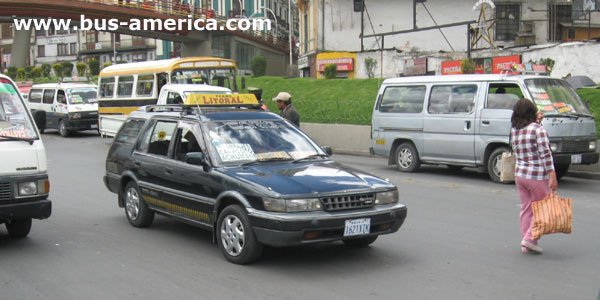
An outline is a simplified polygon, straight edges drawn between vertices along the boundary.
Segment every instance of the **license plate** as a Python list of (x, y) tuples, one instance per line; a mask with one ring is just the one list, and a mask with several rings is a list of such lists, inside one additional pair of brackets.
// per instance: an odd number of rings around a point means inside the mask
[(346, 220), (345, 223), (344, 237), (351, 236), (370, 234), (370, 218), (365, 218), (363, 219)]
[(580, 154), (576, 154), (578, 155), (571, 155), (571, 164), (581, 164), (582, 159), (582, 155)]

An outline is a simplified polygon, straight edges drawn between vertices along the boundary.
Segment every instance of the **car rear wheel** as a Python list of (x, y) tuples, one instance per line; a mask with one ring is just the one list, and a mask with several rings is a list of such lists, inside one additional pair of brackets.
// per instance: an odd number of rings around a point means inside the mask
[(223, 254), (228, 261), (238, 264), (247, 264), (255, 261), (262, 255), (263, 246), (256, 238), (253, 231), (246, 213), (244, 209), (238, 205), (230, 205), (225, 208), (219, 216), (217, 223), (217, 241)]
[(487, 163), (487, 169), (489, 177), (492, 181), (497, 183), (501, 183), (500, 177), (501, 163), (502, 154), (506, 152), (510, 152), (510, 149), (506, 147), (499, 147), (491, 153)]
[(420, 167), (420, 161), (418, 153), (415, 147), (410, 143), (402, 143), (397, 147), (395, 155), (395, 160), (397, 169), (403, 172), (416, 172)]
[(374, 242), (378, 237), (376, 234), (375, 236), (371, 236), (359, 238), (355, 238), (345, 239), (343, 241), (347, 246), (356, 247), (364, 247), (368, 246)]
[(125, 211), (128, 221), (135, 227), (146, 227), (150, 226), (153, 221), (154, 217), (154, 212), (149, 209), (141, 194), (140, 190), (135, 182), (131, 181), (126, 185), (123, 196), (124, 197)]
[(15, 238), (22, 238), (26, 237), (29, 233), (31, 229), (32, 223), (32, 219), (30, 218), (25, 218), (27, 219), (12, 220), (5, 223), (5, 225), (10, 237)]

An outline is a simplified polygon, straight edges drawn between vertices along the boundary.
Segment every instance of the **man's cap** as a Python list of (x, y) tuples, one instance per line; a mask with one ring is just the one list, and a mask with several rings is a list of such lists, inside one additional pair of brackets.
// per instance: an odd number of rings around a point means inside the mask
[(280, 92), (276, 97), (271, 100), (276, 101), (289, 101), (291, 99), (291, 95), (289, 93), (285, 92)]

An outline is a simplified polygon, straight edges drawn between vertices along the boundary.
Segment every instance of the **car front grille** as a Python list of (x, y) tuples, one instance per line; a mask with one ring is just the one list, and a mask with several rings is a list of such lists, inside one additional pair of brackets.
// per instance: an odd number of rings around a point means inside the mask
[(562, 146), (562, 152), (566, 153), (583, 152), (588, 152), (589, 150), (589, 141), (563, 141)]
[(10, 182), (0, 182), (0, 201), (5, 200), (10, 200), (12, 197), (11, 190), (11, 186)]
[(341, 196), (327, 197), (321, 198), (321, 201), (325, 210), (328, 211), (335, 211), (357, 209), (371, 207), (374, 205), (375, 199), (375, 194), (360, 194), (356, 195), (347, 195)]

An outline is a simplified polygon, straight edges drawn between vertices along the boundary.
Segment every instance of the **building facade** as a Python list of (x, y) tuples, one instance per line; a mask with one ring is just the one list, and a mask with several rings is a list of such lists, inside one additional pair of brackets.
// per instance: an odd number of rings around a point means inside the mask
[[(320, 77), (323, 59), (317, 58), (320, 52), (360, 52), (379, 51), (383, 49), (394, 50), (400, 54), (432, 52), (453, 52), (466, 51), (470, 48), (505, 48), (600, 38), (600, 0), (504, 0), (500, 1), (482, 0), (427, 0), (424, 4), (416, 3), (416, 21), (413, 17), (413, 1), (377, 0), (364, 0), (364, 10), (356, 9), (355, 4), (361, 4), (359, 0), (298, 0), (300, 26), (299, 43), (299, 66), (302, 76)], [(361, 38), (361, 34), (366, 35), (407, 30), (434, 26), (455, 23), (465, 21), (475, 21), (469, 36), (469, 27), (463, 25), (439, 29), (375, 37)], [(482, 38), (476, 43), (471, 43), (470, 37), (484, 32), (488, 33), (491, 44)], [(343, 56), (334, 59), (328, 58), (328, 62), (343, 65), (347, 63), (347, 57)], [(362, 62), (355, 61), (353, 71)]]

